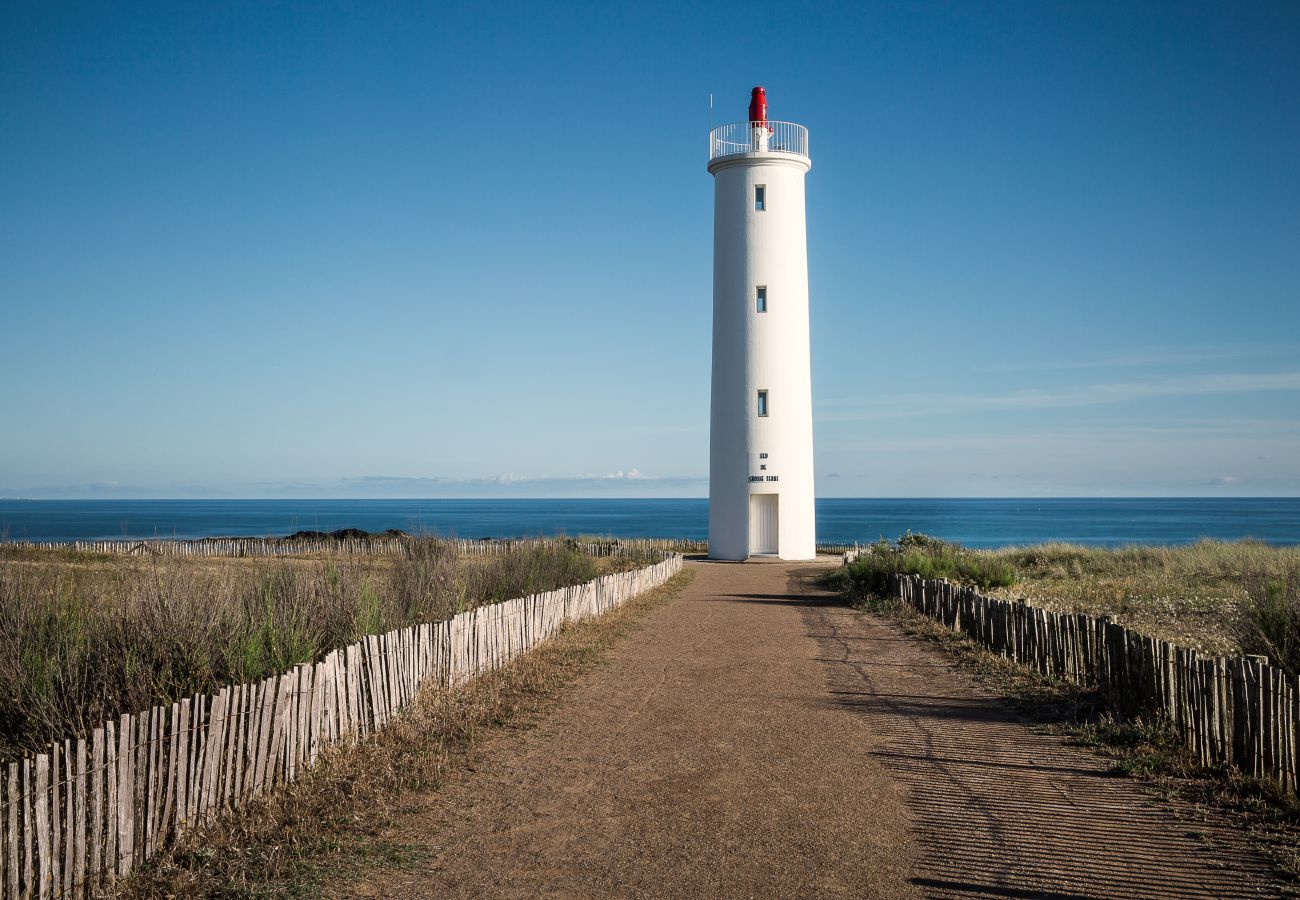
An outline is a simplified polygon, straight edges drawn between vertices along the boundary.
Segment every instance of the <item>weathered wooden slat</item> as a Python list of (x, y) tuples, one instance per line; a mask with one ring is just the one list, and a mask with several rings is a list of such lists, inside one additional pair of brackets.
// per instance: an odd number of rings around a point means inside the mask
[(370, 635), (365, 639), (367, 680), (370, 700), (370, 726), (372, 731), (376, 731), (383, 726), (386, 719), (386, 693), (384, 685), (385, 660), (381, 650), (381, 635)]
[(160, 766), (160, 729), (162, 725), (161, 708), (154, 706), (149, 712), (147, 725), (148, 729), (148, 745), (145, 757), (147, 767), (145, 773), (143, 791), (145, 800), (144, 831), (144, 858), (152, 858), (158, 838), (158, 815), (161, 798), (156, 782)]
[(74, 767), (75, 771), (73, 815), (73, 850), (69, 896), (84, 894), (83, 887), (86, 883), (87, 841), (87, 828), (88, 820), (86, 787), (87, 783), (88, 748), (86, 738), (79, 738), (76, 743)]
[(0, 801), (4, 802), (0, 810), (0, 891), (5, 897), (20, 898), (21, 868), (20, 830), (25, 825), (20, 818), (21, 803), (20, 770), (17, 761), (0, 765)]
[(61, 773), (64, 767), (62, 745), (56, 742), (51, 748), (50, 757), (50, 777), (49, 798), (50, 820), (50, 871), (51, 896), (59, 895), (61, 889), (62, 879), (63, 846), (62, 823), (62, 782)]
[(220, 782), (217, 799), (218, 806), (224, 809), (232, 805), (235, 792), (235, 774), (239, 768), (240, 742), (244, 685), (239, 685), (231, 688), (228, 700), (227, 721), (224, 729), (223, 754)]
[(52, 869), (51, 825), (49, 805), (50, 773), (50, 758), (48, 754), (39, 754), (34, 758), (35, 779), (33, 801), (31, 805), (34, 810), (35, 841), (37, 856), (37, 896), (43, 900), (53, 896)]
[(285, 755), (293, 690), (296, 680), (295, 674), (291, 672), (278, 677), (277, 684), (272, 733), (272, 744), (269, 756), (270, 766), (267, 783), (270, 785), (283, 782), (286, 770)]
[(12, 804), (12, 800), (7, 789), (6, 767), (0, 763), (0, 896), (13, 897), (17, 894), (8, 893), (8, 879), (9, 863), (7, 850), (8, 846), (8, 836), (11, 832), (7, 822), (8, 811)]
[(147, 850), (147, 832), (146, 825), (148, 817), (147, 798), (147, 776), (149, 744), (148, 739), (148, 727), (149, 713), (146, 711), (132, 717), (134, 728), (132, 771), (132, 845), (133, 851), (129, 866), (132, 867), (144, 858)]
[(260, 795), (267, 781), (274, 715), (276, 687), (278, 679), (271, 677), (263, 681), (257, 712), (258, 729), (257, 734), (252, 791), (255, 796)]
[(207, 695), (196, 695), (191, 698), (191, 735), (189, 760), (190, 774), (190, 785), (187, 791), (187, 817), (192, 822), (198, 822), (201, 816), (202, 790), (203, 783), (209, 704)]
[(62, 896), (66, 897), (72, 894), (75, 845), (75, 791), (76, 777), (74, 744), (71, 739), (64, 739), (62, 751), (62, 786), (60, 792), (62, 796), (62, 853), (61, 872)]
[(37, 869), (34, 847), (37, 825), (33, 800), (34, 791), (32, 765), (34, 761), (30, 758), (25, 758), (22, 762), (22, 788), (21, 799), (23, 826), (23, 897), (31, 897), (35, 895), (37, 887), (36, 873)]
[(242, 787), (241, 798), (250, 796), (256, 791), (261, 735), (262, 715), (261, 711), (265, 704), (266, 684), (265, 680), (249, 686), (249, 704), (244, 725), (245, 744), (244, 769), (241, 781)]
[(363, 644), (359, 642), (346, 648), (347, 663), (344, 683), (348, 706), (349, 732), (353, 734), (366, 734), (369, 718), (362, 710), (362, 650)]
[(160, 765), (162, 769), (159, 774), (161, 787), (157, 829), (161, 841), (165, 841), (170, 834), (174, 820), (176, 785), (178, 771), (177, 755), (180, 744), (179, 727), (179, 703), (173, 703), (168, 706), (164, 721), (160, 729)]
[(326, 696), (325, 686), (333, 653), (326, 660), (313, 667), (312, 675), (310, 725), (308, 735), (308, 747), (307, 760), (309, 765), (314, 765), (317, 761), (322, 739), (322, 722), (326, 715)]
[(209, 811), (217, 806), (217, 793), (223, 762), (222, 756), (225, 745), (225, 728), (227, 720), (226, 711), (229, 699), (229, 688), (223, 688), (211, 699), (204, 743), (204, 758), (202, 774), (200, 808), (201, 815), (206, 816)]
[(125, 713), (119, 720), (117, 758), (117, 820), (116, 824), (117, 844), (117, 875), (122, 878), (128, 873), (134, 857), (134, 808), (133, 804), (135, 783), (134, 770), (134, 717)]
[(179, 722), (177, 728), (177, 751), (173, 766), (176, 772), (175, 779), (176, 787), (174, 805), (175, 822), (178, 829), (187, 827), (190, 821), (189, 810), (191, 721), (190, 698), (181, 698), (178, 704)]
[(91, 737), (90, 806), (91, 811), (87, 838), (88, 860), (87, 882), (92, 885), (100, 884), (100, 876), (105, 866), (105, 838), (104, 819), (107, 806), (105, 785), (106, 753), (105, 727), (93, 729)]

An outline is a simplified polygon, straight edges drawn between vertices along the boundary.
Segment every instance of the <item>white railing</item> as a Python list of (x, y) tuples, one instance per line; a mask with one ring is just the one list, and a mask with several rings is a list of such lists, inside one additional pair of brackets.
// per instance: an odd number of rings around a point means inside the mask
[(727, 156), (751, 153), (782, 153), (808, 157), (808, 132), (805, 127), (794, 123), (769, 121), (764, 123), (756, 122), (740, 122), (723, 125), (713, 129), (710, 133), (710, 161)]

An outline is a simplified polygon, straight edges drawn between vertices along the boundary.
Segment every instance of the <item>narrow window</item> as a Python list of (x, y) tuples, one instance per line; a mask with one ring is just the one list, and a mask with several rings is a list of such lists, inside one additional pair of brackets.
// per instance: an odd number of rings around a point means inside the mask
[(766, 194), (765, 185), (755, 185), (755, 211), (765, 211), (765, 198)]
[(767, 313), (767, 286), (758, 286), (756, 289), (756, 313)]
[(768, 390), (758, 390), (757, 413), (759, 417), (764, 417), (768, 416)]

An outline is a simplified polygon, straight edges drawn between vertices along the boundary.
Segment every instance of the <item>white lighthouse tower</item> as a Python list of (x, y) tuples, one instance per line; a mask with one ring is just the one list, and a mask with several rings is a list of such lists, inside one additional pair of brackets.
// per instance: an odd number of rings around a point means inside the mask
[(768, 120), (764, 88), (753, 88), (748, 121), (721, 126), (711, 132), (708, 170), (715, 178), (714, 291), (710, 458), (709, 555), (714, 559), (740, 560), (759, 555), (799, 561), (815, 557), (815, 528), (809, 322), (804, 177), (811, 167), (806, 127)]

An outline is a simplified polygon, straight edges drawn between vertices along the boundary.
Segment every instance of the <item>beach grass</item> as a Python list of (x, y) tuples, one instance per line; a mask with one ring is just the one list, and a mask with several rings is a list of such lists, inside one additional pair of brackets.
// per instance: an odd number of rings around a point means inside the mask
[(365, 896), (361, 889), (376, 872), (415, 871), (431, 861), (430, 850), (395, 828), (399, 818), (424, 802), (420, 799), (482, 765), (484, 752), (494, 738), (533, 727), (566, 696), (576, 680), (600, 664), (609, 650), (638, 629), (646, 614), (678, 597), (694, 575), (688, 570), (598, 617), (566, 623), (556, 635), (536, 649), (451, 690), (424, 688), (405, 712), (363, 743), (328, 748), (319, 762), (294, 783), (242, 807), (235, 815), (202, 822), (173, 848), (151, 860), (117, 885), (117, 896), (127, 898), (194, 897), (243, 898)]
[(113, 716), (281, 672), (370, 634), (412, 624), (443, 621), (464, 610), (585, 581), (637, 560), (588, 556), (572, 541), (514, 548), (499, 555), (462, 557), (451, 541), (411, 540), (407, 554), (394, 556), (317, 555), (298, 558), (186, 558), (103, 555), (57, 550), (0, 548), (0, 759), (43, 747), (53, 740), (85, 733)]
[(1105, 548), (1056, 543), (992, 550), (973, 550), (922, 535), (907, 534), (895, 541), (883, 541), (869, 548), (843, 575), (859, 595), (881, 591), (885, 572), (897, 571), (971, 584), (996, 597), (1023, 599), (1051, 611), (1109, 616), (1141, 632), (1215, 654), (1264, 654), (1293, 674), (1300, 674), (1300, 546), (1274, 546), (1256, 541), (1202, 541), (1188, 545)]

